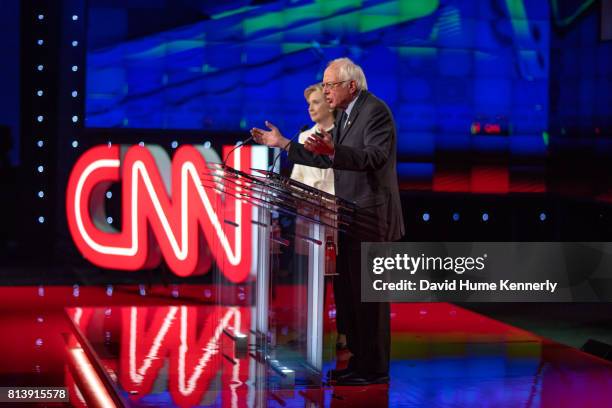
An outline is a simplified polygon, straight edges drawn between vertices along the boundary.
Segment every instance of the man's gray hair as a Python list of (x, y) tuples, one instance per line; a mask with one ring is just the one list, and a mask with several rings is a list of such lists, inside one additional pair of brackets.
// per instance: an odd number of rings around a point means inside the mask
[(339, 79), (344, 81), (353, 80), (356, 82), (356, 86), (358, 90), (366, 90), (368, 89), (365, 75), (361, 67), (348, 58), (339, 58), (331, 61), (328, 66), (334, 65), (338, 65)]

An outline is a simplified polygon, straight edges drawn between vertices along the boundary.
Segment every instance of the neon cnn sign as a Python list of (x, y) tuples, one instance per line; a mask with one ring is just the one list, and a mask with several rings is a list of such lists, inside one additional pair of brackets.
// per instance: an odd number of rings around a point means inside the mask
[[(215, 190), (202, 185), (201, 176), (210, 172), (207, 163), (220, 162), (219, 157), (213, 149), (187, 145), (178, 148), (172, 161), (160, 146), (109, 146), (103, 145), (91, 149), (81, 156), (73, 168), (67, 185), (66, 206), (69, 229), (76, 246), (86, 259), (100, 267), (124, 270), (137, 270), (156, 267), (163, 257), (170, 269), (179, 277), (206, 273), (211, 267), (213, 258), (223, 274), (232, 282), (242, 282), (250, 275), (252, 262), (252, 204), (229, 195), (217, 194)], [(104, 207), (105, 194), (110, 185), (121, 181), (122, 227), (119, 231), (108, 224)], [(235, 151), (228, 162), (234, 168), (249, 171), (253, 161), (259, 161), (262, 151), (256, 148), (244, 147)], [(224, 147), (224, 157), (231, 147)]]

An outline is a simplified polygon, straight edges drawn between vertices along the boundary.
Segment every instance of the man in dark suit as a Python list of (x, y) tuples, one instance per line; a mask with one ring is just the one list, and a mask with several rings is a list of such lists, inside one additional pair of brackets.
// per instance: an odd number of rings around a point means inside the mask
[(339, 238), (339, 256), (337, 260), (338, 284), (339, 293), (336, 293), (336, 303), (344, 306), (347, 313), (347, 346), (353, 355), (346, 370), (332, 370), (329, 377), (340, 385), (362, 385), (388, 383), (390, 351), (390, 320), (388, 303), (361, 302), (360, 275), (360, 242), (365, 241), (397, 241), (405, 233), (396, 172), (396, 130), (392, 115), (386, 104), (367, 90), (367, 83), (362, 69), (346, 57), (331, 61), (324, 73), (323, 82), (324, 95), (331, 108), (341, 110), (342, 114), (337, 116), (332, 134), (324, 132), (321, 138), (312, 136), (302, 145), (285, 138), (273, 124), (265, 122), (270, 131), (254, 128), (250, 131), (257, 142), (272, 147), (280, 147), (288, 152), (289, 159), (296, 163), (321, 168), (333, 168), (336, 195), (344, 199), (355, 202), (360, 209), (357, 219), (369, 227), (353, 229), (353, 233), (341, 234)]

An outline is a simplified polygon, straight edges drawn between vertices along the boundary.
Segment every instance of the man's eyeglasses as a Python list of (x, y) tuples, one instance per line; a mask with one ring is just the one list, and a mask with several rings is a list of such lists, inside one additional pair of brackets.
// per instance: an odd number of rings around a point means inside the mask
[(345, 80), (343, 81), (331, 82), (321, 83), (321, 85), (324, 90), (327, 89), (333, 89), (339, 85), (345, 82), (349, 82), (351, 80)]

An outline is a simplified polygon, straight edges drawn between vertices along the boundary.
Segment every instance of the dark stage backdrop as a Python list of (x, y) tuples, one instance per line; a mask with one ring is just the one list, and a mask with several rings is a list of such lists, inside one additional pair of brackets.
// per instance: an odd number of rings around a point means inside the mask
[[(18, 63), (20, 55), (20, 23), (19, 2), (11, 0), (0, 0), (0, 47), (2, 54), (3, 63), (0, 63), (0, 173), (5, 167), (17, 165), (19, 161), (19, 134), (20, 130), (19, 121), (19, 109), (20, 99), (19, 95), (20, 75), (20, 68)], [(4, 184), (8, 180), (2, 179), (0, 183)]]

